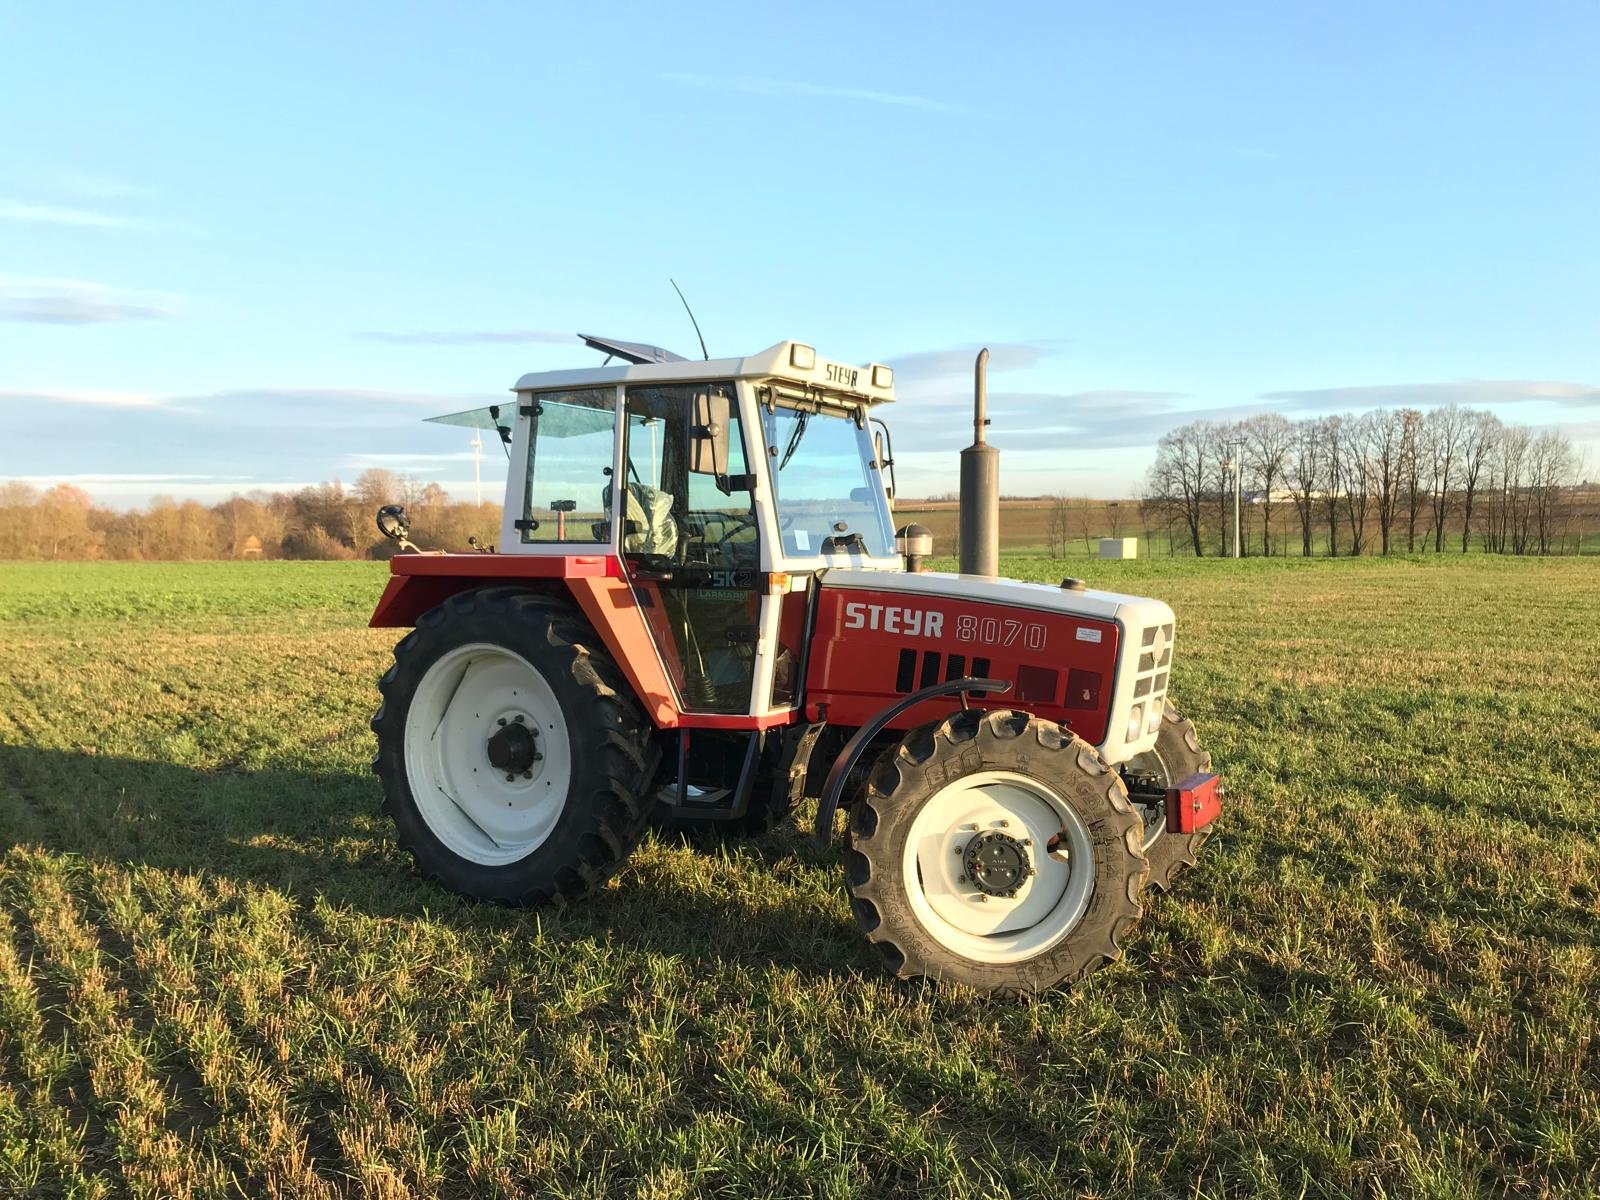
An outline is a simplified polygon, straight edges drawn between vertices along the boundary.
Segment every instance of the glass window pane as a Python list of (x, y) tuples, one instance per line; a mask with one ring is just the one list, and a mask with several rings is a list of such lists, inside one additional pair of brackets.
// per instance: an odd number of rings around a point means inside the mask
[(608, 487), (614, 455), (616, 389), (608, 387), (555, 393), (539, 393), (530, 397), (535, 409), (531, 424), (522, 540), (526, 543), (595, 543), (609, 540)]
[(764, 415), (774, 488), (785, 553), (796, 556), (820, 555), (831, 537), (835, 545), (871, 556), (893, 555), (893, 537), (881, 481), (869, 465), (873, 453), (868, 433), (847, 416), (780, 407)]

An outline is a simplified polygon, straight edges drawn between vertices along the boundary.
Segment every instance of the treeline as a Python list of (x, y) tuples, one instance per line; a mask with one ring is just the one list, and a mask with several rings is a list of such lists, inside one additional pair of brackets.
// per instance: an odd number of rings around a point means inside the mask
[(1241, 552), (1248, 554), (1319, 553), (1328, 555), (1481, 549), (1496, 553), (1524, 555), (1579, 552), (1584, 534), (1600, 528), (1595, 489), (1580, 483), (1580, 457), (1566, 435), (1504, 422), (1489, 412), (1451, 406), (1431, 410), (1389, 409), (1295, 421), (1267, 413), (1233, 424), (1199, 420), (1175, 429), (1161, 439), (1142, 502), (1151, 515), (1195, 555), (1231, 552), (1236, 467), (1242, 474)]
[(352, 559), (389, 557), (395, 547), (375, 529), (374, 514), (382, 504), (405, 503), (412, 526), (412, 540), (423, 549), (467, 550), (470, 535), (493, 546), (499, 531), (500, 505), (453, 502), (439, 485), (380, 469), (364, 471), (349, 489), (336, 481), (286, 493), (253, 492), (212, 505), (157, 496), (141, 509), (120, 511), (98, 506), (83, 489), (66, 483), (44, 490), (18, 482), (0, 483), (0, 559), (196, 560), (230, 558)]

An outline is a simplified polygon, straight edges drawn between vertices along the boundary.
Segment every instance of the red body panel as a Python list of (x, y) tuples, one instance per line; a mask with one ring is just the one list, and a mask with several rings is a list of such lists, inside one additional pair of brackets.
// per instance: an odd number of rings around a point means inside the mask
[[(1105, 739), (1120, 634), (1114, 621), (933, 595), (859, 588), (821, 586), (804, 692), (809, 716), (819, 716), (824, 705), (829, 723), (858, 726), (889, 705), (926, 685), (965, 675), (1004, 679), (1013, 682), (1011, 691), (973, 702), (974, 707), (1023, 709), (1066, 726), (1093, 745)], [(939, 718), (954, 706), (949, 696), (910, 709), (890, 726), (901, 730)]]
[(533, 579), (558, 580), (622, 575), (620, 560), (607, 555), (550, 556), (446, 553), (397, 555), (390, 560), (391, 578), (369, 622), (370, 627), (411, 627), (416, 618), (454, 594), (473, 586)]
[(375, 627), (411, 627), (421, 615), (455, 594), (476, 587), (547, 580), (564, 589), (578, 603), (627, 678), (653, 722), (660, 728), (762, 729), (793, 723), (799, 715), (791, 712), (760, 716), (685, 713), (681, 711), (646, 624), (645, 614), (624, 574), (622, 560), (610, 555), (406, 554), (390, 559), (391, 579), (368, 625)]

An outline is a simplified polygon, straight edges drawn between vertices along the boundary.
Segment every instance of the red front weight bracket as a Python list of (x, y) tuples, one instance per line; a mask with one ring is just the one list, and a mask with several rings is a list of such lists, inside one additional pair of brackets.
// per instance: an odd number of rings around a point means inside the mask
[(1212, 773), (1196, 773), (1166, 790), (1167, 832), (1189, 834), (1209, 824), (1220, 815), (1222, 794), (1219, 775)]

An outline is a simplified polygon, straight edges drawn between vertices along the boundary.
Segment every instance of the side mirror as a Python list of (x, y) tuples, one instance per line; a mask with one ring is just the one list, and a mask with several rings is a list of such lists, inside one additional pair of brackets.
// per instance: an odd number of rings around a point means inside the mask
[(719, 387), (695, 395), (688, 430), (687, 458), (689, 472), (719, 476), (726, 474), (732, 417), (730, 399), (726, 391)]

